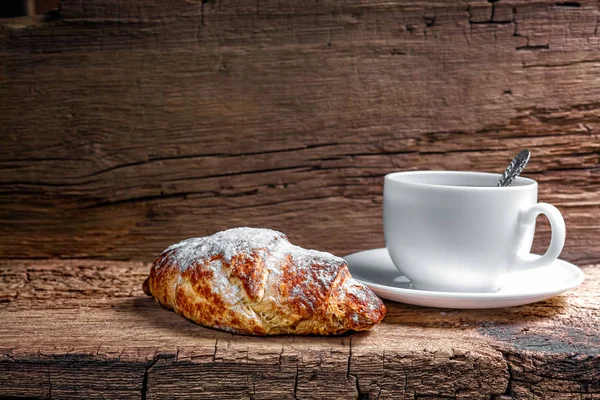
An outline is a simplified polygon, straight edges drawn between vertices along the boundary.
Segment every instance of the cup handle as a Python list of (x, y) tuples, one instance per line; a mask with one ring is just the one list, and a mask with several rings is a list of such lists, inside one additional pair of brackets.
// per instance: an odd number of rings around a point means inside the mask
[(566, 233), (566, 229), (564, 220), (559, 210), (551, 204), (545, 203), (538, 203), (522, 211), (520, 215), (519, 222), (520, 230), (524, 233), (526, 229), (534, 223), (538, 215), (543, 214), (547, 217), (551, 225), (551, 239), (549, 247), (543, 256), (535, 259), (525, 259), (523, 253), (517, 253), (516, 258), (517, 258), (516, 269), (524, 270), (546, 266), (554, 262), (560, 254), (564, 245)]

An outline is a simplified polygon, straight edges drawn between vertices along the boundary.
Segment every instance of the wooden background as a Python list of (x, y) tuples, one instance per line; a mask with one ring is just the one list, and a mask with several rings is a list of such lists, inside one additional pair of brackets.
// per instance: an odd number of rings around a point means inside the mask
[[(393, 171), (419, 169), (502, 171), (509, 159), (524, 147), (534, 154), (525, 175), (540, 181), (540, 200), (555, 204), (564, 214), (568, 233), (563, 258), (581, 263), (600, 260), (598, 241), (600, 208), (600, 46), (598, 1), (461, 1), (367, 0), (302, 2), (282, 0), (232, 1), (152, 0), (120, 2), (116, 0), (63, 0), (59, 13), (44, 17), (1, 20), (0, 32), (0, 258), (78, 257), (151, 260), (171, 242), (236, 226), (260, 226), (282, 230), (297, 244), (342, 254), (383, 245), (381, 213), (383, 175)], [(536, 249), (540, 252), (548, 241), (548, 223), (540, 223)]]

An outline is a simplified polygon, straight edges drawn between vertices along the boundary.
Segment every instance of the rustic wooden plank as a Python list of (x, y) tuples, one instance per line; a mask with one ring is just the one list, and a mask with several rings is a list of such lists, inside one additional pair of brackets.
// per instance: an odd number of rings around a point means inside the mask
[(600, 394), (600, 276), (600, 265), (585, 266), (586, 282), (576, 290), (544, 302), (513, 308), (489, 310), (442, 310), (386, 302), (388, 314), (382, 323), (369, 332), (351, 333), (336, 337), (254, 337), (231, 334), (201, 327), (160, 306), (141, 292), (141, 283), (149, 270), (150, 264), (138, 262), (75, 260), (1, 260), (0, 265), (0, 382), (0, 396), (24, 396), (40, 398), (107, 398), (297, 399), (397, 398), (516, 399), (591, 399)]
[(0, 361), (0, 371), (2, 375), (0, 379), (0, 396), (12, 398), (30, 398), (41, 399), (64, 398), (75, 399), (79, 398), (100, 399), (112, 398), (127, 399), (140, 399), (142, 391), (142, 386), (145, 369), (142, 363), (112, 361), (108, 363), (87, 357), (78, 353), (73, 355), (63, 354), (56, 350), (52, 350), (49, 357), (41, 358), (31, 357), (27, 358), (17, 357), (13, 359)]
[[(323, 1), (300, 5), (290, 1), (169, 1), (63, 0), (60, 13), (46, 21), (3, 22), (0, 37), (0, 257), (83, 257), (151, 260), (168, 245), (185, 237), (206, 235), (225, 228), (244, 225), (269, 227), (285, 231), (295, 243), (343, 254), (383, 245), (381, 220), (382, 182), (385, 173), (409, 169), (461, 169), (499, 172), (520, 148), (530, 148), (534, 156), (525, 174), (540, 181), (540, 200), (556, 204), (566, 217), (568, 232), (563, 258), (579, 262), (598, 262), (600, 251), (595, 244), (599, 230), (600, 180), (598, 17), (598, 2), (508, 1)], [(541, 221), (535, 251), (542, 252), (549, 238), (548, 223)]]

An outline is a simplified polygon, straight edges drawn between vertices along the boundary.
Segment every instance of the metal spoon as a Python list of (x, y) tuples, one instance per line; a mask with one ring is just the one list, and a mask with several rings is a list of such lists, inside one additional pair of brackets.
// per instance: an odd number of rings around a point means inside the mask
[(527, 150), (522, 150), (514, 157), (504, 172), (502, 176), (497, 185), (499, 187), (506, 187), (511, 185), (515, 179), (522, 171), (526, 165), (529, 160), (530, 156), (530, 152)]

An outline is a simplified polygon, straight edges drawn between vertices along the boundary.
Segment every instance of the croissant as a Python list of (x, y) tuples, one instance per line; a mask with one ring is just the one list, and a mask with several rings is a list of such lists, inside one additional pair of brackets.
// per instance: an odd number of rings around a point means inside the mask
[(339, 334), (349, 330), (366, 330), (383, 320), (386, 310), (381, 300), (369, 289), (352, 278), (344, 260), (325, 252), (305, 249), (291, 244), (283, 233), (268, 229), (248, 228), (234, 228), (206, 237), (188, 239), (168, 247), (153, 264), (149, 276), (143, 284), (144, 292), (168, 308), (201, 325), (236, 333), (259, 335), (292, 334), (315, 334), (326, 335)]

